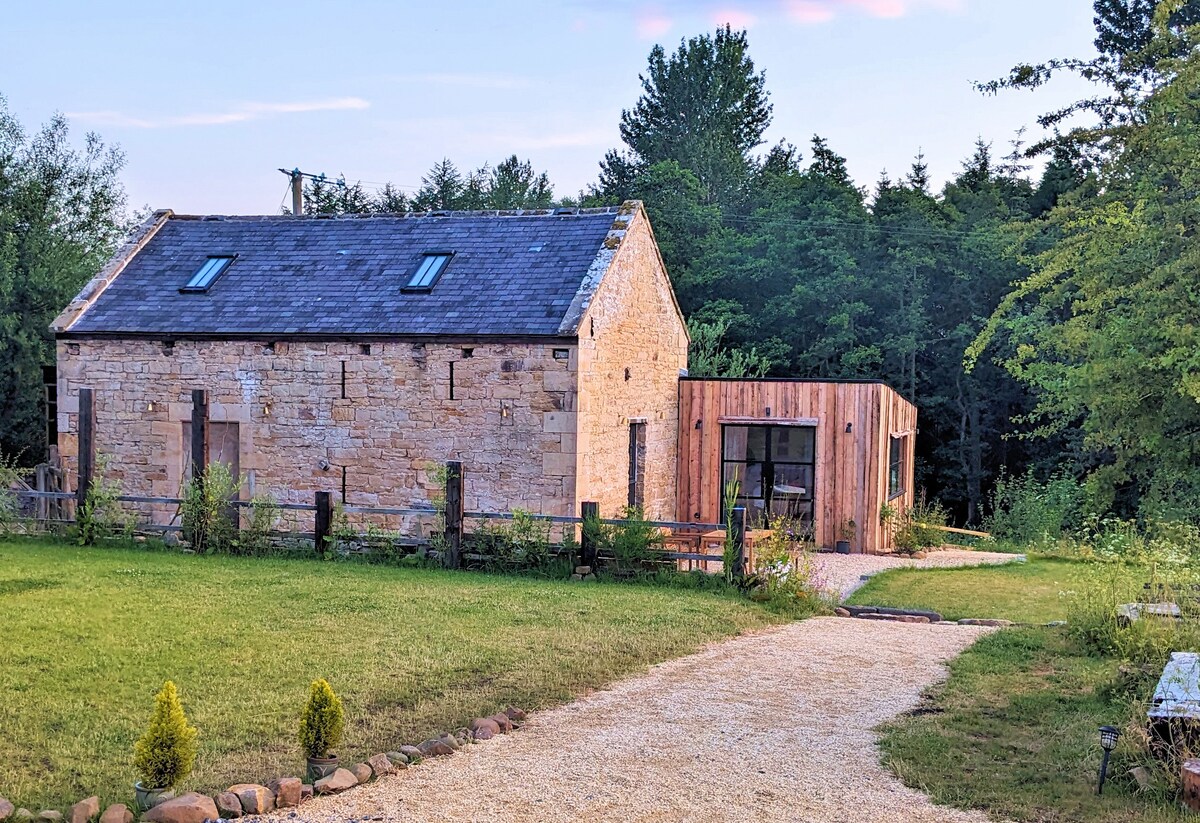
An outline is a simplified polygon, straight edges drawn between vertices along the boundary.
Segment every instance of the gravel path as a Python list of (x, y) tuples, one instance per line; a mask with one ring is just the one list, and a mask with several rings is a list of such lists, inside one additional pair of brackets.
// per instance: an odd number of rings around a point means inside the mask
[(893, 568), (939, 568), (998, 565), (1014, 562), (1024, 562), (1025, 555), (956, 549), (943, 549), (929, 552), (927, 557), (919, 560), (902, 556), (857, 554), (851, 555), (825, 554), (814, 554), (814, 562), (826, 590), (844, 600), (865, 583), (864, 576), (870, 576)]
[(925, 795), (907, 788), (880, 766), (872, 728), (916, 705), (922, 691), (945, 675), (944, 663), (989, 630), (976, 627), (903, 624), (834, 618), (816, 618), (721, 643), (556, 709), (534, 714), (521, 731), (478, 744), (336, 797), (320, 798), (273, 819), (313, 821), (563, 821), (804, 821), (808, 823), (987, 823), (987, 816), (935, 806)]

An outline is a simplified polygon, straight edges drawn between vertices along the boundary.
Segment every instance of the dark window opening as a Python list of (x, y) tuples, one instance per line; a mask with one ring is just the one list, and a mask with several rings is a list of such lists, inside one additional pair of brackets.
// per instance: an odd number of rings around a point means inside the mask
[(455, 400), (455, 364), (453, 360), (449, 364), (449, 400)]
[(646, 423), (642, 421), (631, 421), (629, 429), (629, 464), (628, 507), (641, 509), (644, 507), (645, 493), (646, 447)]
[(347, 470), (345, 466), (341, 466), (341, 502), (344, 506), (347, 502)]
[(206, 292), (213, 284), (229, 267), (236, 256), (226, 255), (224, 256), (209, 256), (191, 278), (179, 291), (183, 292)]
[(453, 254), (452, 252), (431, 252), (424, 255), (422, 260), (411, 276), (403, 290), (408, 291), (430, 291), (437, 280), (445, 270)]
[(627, 367), (624, 370), (624, 379), (627, 383), (631, 378), (631, 369)]
[(907, 466), (907, 435), (892, 435), (890, 439), (889, 456), (888, 500), (894, 499), (906, 493)]
[(552, 352), (553, 358), (557, 360), (568, 360), (570, 356), (570, 350), (565, 348), (555, 348)]
[(360, 344), (360, 353), (364, 355), (369, 355), (373, 352), (370, 344)]
[(462, 348), (461, 353), (462, 351), (462, 357), (465, 359), (473, 357), (474, 348)]
[(162, 353), (166, 356), (171, 356), (174, 354), (175, 346), (175, 341), (164, 341), (162, 344)]
[(721, 496), (724, 501), (724, 489), (732, 482), (738, 482), (737, 505), (745, 506), (750, 522), (769, 522), (776, 517), (792, 517), (811, 524), (814, 512), (815, 426), (751, 426), (725, 425), (722, 432), (722, 483)]
[(43, 375), (44, 397), (46, 413), (46, 429), (47, 445), (56, 447), (58, 439), (57, 416), (57, 374), (55, 365), (44, 365), (42, 369)]
[(342, 400), (347, 398), (346, 390), (347, 368), (346, 361), (342, 360), (340, 366), (341, 364), (340, 395)]
[(269, 342), (263, 345), (264, 353), (276, 353), (276, 342)]

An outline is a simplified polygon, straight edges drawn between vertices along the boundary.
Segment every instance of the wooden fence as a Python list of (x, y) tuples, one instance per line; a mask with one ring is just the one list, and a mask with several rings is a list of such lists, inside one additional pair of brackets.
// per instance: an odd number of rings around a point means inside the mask
[[(282, 511), (312, 513), (312, 531), (272, 531), (273, 536), (312, 541), (313, 548), (320, 554), (338, 538), (336, 525), (338, 512), (369, 517), (402, 516), (428, 517), (442, 520), (442, 562), (448, 568), (462, 568), (465, 559), (480, 559), (477, 553), (464, 557), (468, 521), (511, 520), (518, 516), (562, 526), (579, 527), (589, 521), (618, 526), (627, 524), (626, 520), (602, 518), (596, 502), (582, 502), (578, 517), (526, 513), (465, 511), (464, 506), (464, 468), (461, 461), (448, 461), (445, 466), (446, 487), (444, 512), (432, 507), (376, 507), (349, 505), (336, 506), (330, 491), (315, 491), (312, 504), (274, 503)], [(671, 563), (681, 570), (723, 571), (725, 535), (723, 524), (647, 520), (648, 525), (661, 531), (665, 548), (654, 552), (655, 559)], [(80, 476), (76, 492), (17, 490), (12, 494), (38, 502), (38, 515), (32, 520), (44, 526), (74, 524), (76, 520), (67, 516), (68, 502), (79, 512), (94, 481), (94, 460), (84, 460), (82, 456), (90, 451), (90, 414), (87, 428), (81, 423)], [(746, 510), (740, 506), (732, 512), (734, 559), (733, 575), (740, 578), (753, 564), (753, 542), (746, 528)], [(574, 559), (577, 565), (593, 566), (613, 558), (603, 556), (590, 529), (581, 529), (578, 554)], [(117, 503), (182, 506), (183, 498), (134, 495), (115, 496)], [(182, 526), (174, 522), (163, 525), (139, 523), (138, 530), (153, 532), (181, 532)], [(231, 501), (231, 507), (244, 509), (255, 504), (249, 501)], [(430, 540), (411, 540), (413, 547), (430, 544)], [(203, 468), (193, 466), (194, 477), (203, 478)], [(61, 511), (58, 517), (44, 516), (44, 512)], [(81, 410), (89, 401), (81, 396)]]

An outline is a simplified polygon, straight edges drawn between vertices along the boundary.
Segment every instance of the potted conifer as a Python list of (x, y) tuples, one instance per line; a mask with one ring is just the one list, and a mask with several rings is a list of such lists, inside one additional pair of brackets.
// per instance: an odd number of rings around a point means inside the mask
[(839, 538), (835, 544), (835, 551), (840, 554), (850, 554), (851, 550), (851, 545), (856, 533), (856, 524), (853, 518), (840, 523), (838, 534)]
[(154, 712), (147, 732), (134, 746), (134, 764), (143, 778), (135, 784), (136, 803), (143, 812), (174, 796), (172, 790), (191, 773), (195, 759), (197, 730), (188, 724), (175, 684), (168, 679), (156, 696)]
[(309, 782), (313, 782), (334, 772), (338, 767), (338, 756), (331, 751), (341, 743), (344, 727), (344, 713), (342, 703), (324, 678), (312, 682), (309, 697), (301, 718), (299, 740), (307, 759), (307, 777)]

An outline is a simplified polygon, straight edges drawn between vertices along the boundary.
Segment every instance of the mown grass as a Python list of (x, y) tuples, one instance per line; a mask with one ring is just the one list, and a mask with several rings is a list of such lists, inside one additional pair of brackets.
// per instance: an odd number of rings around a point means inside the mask
[(1091, 575), (1094, 564), (1075, 561), (1033, 557), (1026, 562), (962, 569), (898, 569), (875, 576), (849, 599), (850, 604), (932, 609), (951, 620), (966, 618), (997, 618), (1026, 623), (1043, 623), (1067, 619), (1067, 597)]
[(937, 802), (959, 808), (984, 810), (995, 819), (1063, 823), (1167, 823), (1192, 819), (1158, 798), (1140, 796), (1119, 755), (1114, 761), (1103, 796), (1094, 793), (1101, 755), (1097, 727), (1107, 724), (1121, 725), (1129, 708), (1119, 699), (1110, 699), (1103, 687), (1115, 676), (1116, 661), (1081, 655), (1061, 628), (1026, 627), (1003, 630), (980, 640), (950, 664), (950, 680), (930, 692), (916, 711), (882, 728), (883, 762), (907, 784), (928, 794)]
[[(1166, 823), (1188, 819), (1156, 795), (1139, 795), (1127, 771), (1136, 760), (1117, 750), (1104, 796), (1094, 794), (1101, 752), (1096, 728), (1108, 724), (1122, 726), (1131, 711), (1127, 698), (1107, 687), (1114, 682), (1119, 664), (1115, 660), (1086, 654), (1068, 635), (1067, 629), (1037, 625), (1003, 630), (980, 640), (950, 664), (949, 680), (927, 693), (917, 710), (882, 728), (881, 746), (885, 763), (907, 784), (949, 806), (987, 811), (993, 818), (1042, 823), (1118, 823)], [(1027, 563), (998, 567), (920, 571), (896, 570), (877, 576), (851, 599), (854, 603), (933, 609), (949, 618), (996, 617), (1034, 624), (1067, 619), (1069, 597), (1098, 572), (1095, 564), (1033, 557)], [(1108, 570), (1126, 575), (1139, 588), (1149, 572), (1135, 566)]]
[(213, 791), (231, 783), (302, 772), (303, 760), (296, 741), (296, 723), (311, 680), (326, 676), (344, 699), (349, 719), (342, 758), (352, 760), (461, 725), (472, 716), (497, 711), (510, 703), (529, 708), (549, 706), (715, 640), (781, 620), (747, 601), (707, 593), (601, 584), (576, 584), (474, 574), (310, 561), (201, 557), (133, 549), (91, 549), (34, 542), (0, 542), (0, 795), (28, 808), (59, 808), (95, 792), (104, 803), (130, 801), (133, 781), (131, 747), (149, 719), (154, 694), (166, 678), (176, 681), (191, 719), (201, 732), (196, 772), (183, 788)]

